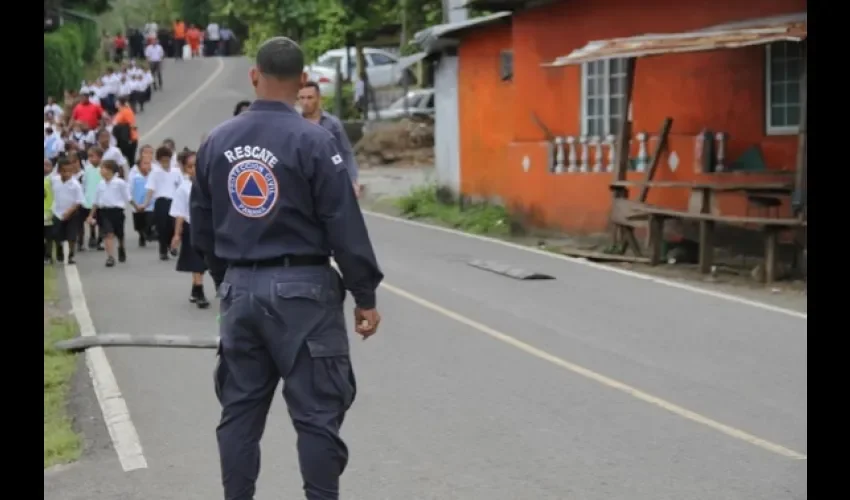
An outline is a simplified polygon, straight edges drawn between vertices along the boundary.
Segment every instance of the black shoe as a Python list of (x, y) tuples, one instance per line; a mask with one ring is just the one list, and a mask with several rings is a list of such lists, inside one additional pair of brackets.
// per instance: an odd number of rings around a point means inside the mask
[(118, 250), (118, 261), (122, 263), (126, 262), (126, 252), (124, 248), (121, 246)]
[(105, 264), (106, 267), (114, 267), (115, 265), (115, 259), (111, 256), (109, 256), (106, 261)]
[(173, 248), (169, 250), (170, 255), (174, 257), (177, 257), (178, 255), (178, 249)]
[(70, 265), (74, 265), (75, 263), (75, 259), (74, 255), (70, 255), (67, 260), (67, 264)]
[(144, 236), (139, 236), (139, 247), (144, 248), (146, 245), (146, 241)]
[(205, 309), (209, 307), (210, 305), (209, 301), (205, 298), (206, 297), (202, 295), (198, 297), (197, 297), (194, 302), (199, 309)]
[(98, 243), (97, 239), (93, 236), (89, 238), (88, 243), (88, 248), (93, 249), (97, 248), (98, 244)]
[(162, 261), (168, 261), (169, 259), (169, 257), (167, 253), (162, 253), (159, 255), (159, 259)]

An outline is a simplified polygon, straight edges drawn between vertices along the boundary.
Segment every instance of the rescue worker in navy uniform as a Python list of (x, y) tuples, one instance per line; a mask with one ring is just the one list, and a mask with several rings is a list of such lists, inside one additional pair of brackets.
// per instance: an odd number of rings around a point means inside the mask
[[(303, 119), (294, 108), (298, 92), (305, 81), (303, 52), (295, 42), (282, 36), (266, 40), (259, 49), (250, 76), (257, 97), (248, 110), (214, 128), (199, 149), (191, 199), (191, 242), (206, 258), (221, 301), (219, 353), (215, 375), (215, 389), (223, 410), (217, 431), (225, 500), (253, 500), (260, 463), (259, 444), (278, 380), (283, 379), (283, 395), (298, 437), (297, 446), (304, 488), (307, 500), (339, 499), (339, 479), (348, 461), (348, 451), (338, 432), (357, 389), (350, 359), (343, 305), (346, 288), (355, 301), (355, 331), (365, 339), (375, 333), (381, 318), (376, 309), (376, 290), (382, 278), (345, 163), (330, 132)], [(342, 276), (328, 264), (332, 253)]]

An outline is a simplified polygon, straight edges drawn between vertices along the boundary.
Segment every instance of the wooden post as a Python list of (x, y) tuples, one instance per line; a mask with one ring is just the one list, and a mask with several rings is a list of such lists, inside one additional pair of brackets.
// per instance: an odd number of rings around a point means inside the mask
[(630, 141), (632, 124), (630, 114), (635, 74), (635, 58), (630, 58), (626, 60), (626, 68), (624, 94), (624, 118), (616, 140), (616, 145), (618, 157), (617, 163), (614, 167), (614, 181), (625, 181), (630, 159)]
[(664, 223), (665, 219), (658, 215), (650, 214), (648, 222), (649, 228), (649, 237), (648, 235), (650, 253), (649, 257), (651, 266), (656, 266), (660, 263), (662, 256), (663, 234)]
[[(701, 220), (699, 230), (699, 269), (702, 274), (709, 274), (713, 265), (714, 247), (714, 229), (715, 225), (714, 221)], [(711, 214), (711, 190), (705, 186), (697, 189), (700, 194), (700, 213), (705, 214)]]
[(713, 240), (715, 221), (701, 220), (700, 225), (699, 236), (700, 240), (699, 249), (699, 269), (702, 274), (707, 274), (710, 272), (713, 265), (713, 255), (714, 247)]
[(776, 270), (778, 243), (778, 235), (779, 231), (776, 227), (767, 226), (765, 229), (765, 252), (764, 265), (763, 282), (766, 284), (770, 284), (774, 282), (776, 278)]
[[(631, 106), (634, 83), (636, 58), (629, 58), (625, 62), (626, 66), (624, 94), (624, 116), (622, 124), (616, 139), (617, 162), (613, 167), (613, 181), (626, 181), (630, 157), (629, 152), (630, 148), (631, 126)], [(623, 239), (631, 243), (636, 240), (631, 228), (614, 224), (612, 229), (614, 244), (618, 246)], [(618, 198), (628, 198), (628, 190), (623, 187), (612, 188), (612, 207)], [(639, 248), (632, 249), (639, 253)]]

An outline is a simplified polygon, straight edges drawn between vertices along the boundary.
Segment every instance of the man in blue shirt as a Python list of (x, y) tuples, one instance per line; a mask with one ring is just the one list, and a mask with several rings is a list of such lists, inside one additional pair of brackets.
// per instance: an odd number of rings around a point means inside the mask
[(319, 125), (329, 131), (337, 140), (337, 144), (350, 175), (353, 186), (358, 197), (360, 193), (360, 187), (358, 179), (359, 170), (352, 146), (342, 123), (338, 117), (322, 109), (320, 87), (316, 82), (308, 81), (299, 92), (298, 101), (302, 110), (302, 114), (307, 120)]
[[(304, 79), (304, 55), (296, 43), (285, 37), (275, 37), (260, 45), (250, 77), (258, 97), (247, 110), (215, 128), (199, 148), (190, 205), (191, 244), (205, 256), (221, 300), (219, 357), (215, 373), (215, 389), (223, 411), (217, 431), (225, 496), (228, 500), (253, 500), (260, 463), (259, 443), (277, 384), (284, 379), (283, 394), (298, 437), (297, 445), (305, 493), (308, 500), (334, 500), (339, 498), (339, 479), (348, 461), (348, 451), (339, 434), (340, 426), (356, 395), (356, 384), (351, 364), (343, 307), (346, 288), (354, 297), (355, 330), (366, 339), (376, 332), (380, 319), (376, 306), (376, 290), (382, 278), (344, 159), (339, 152), (337, 140), (326, 130), (303, 119), (293, 108)], [(332, 254), (343, 276), (328, 264)]]

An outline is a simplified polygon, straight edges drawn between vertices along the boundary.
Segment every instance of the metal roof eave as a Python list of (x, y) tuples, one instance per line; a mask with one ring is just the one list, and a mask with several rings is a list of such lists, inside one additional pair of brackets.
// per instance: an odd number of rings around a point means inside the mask
[(634, 58), (670, 54), (741, 48), (749, 46), (764, 45), (780, 41), (802, 42), (807, 36), (807, 16), (805, 12), (791, 15), (754, 19), (719, 25), (682, 33), (650, 34), (590, 42), (583, 47), (541, 66), (548, 67), (560, 67), (616, 58)]
[(452, 38), (451, 35), (457, 36), (462, 32), (496, 23), (510, 18), (513, 13), (506, 11), (495, 13), (458, 22), (435, 25), (422, 30), (416, 33), (413, 38), (413, 42), (429, 53), (434, 52), (439, 50), (440, 42)]

